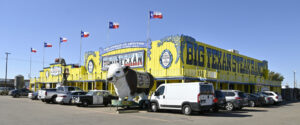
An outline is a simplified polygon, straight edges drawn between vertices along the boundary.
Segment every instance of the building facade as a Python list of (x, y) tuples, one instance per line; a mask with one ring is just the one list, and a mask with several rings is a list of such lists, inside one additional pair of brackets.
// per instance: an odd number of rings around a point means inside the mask
[(230, 51), (219, 48), (197, 41), (191, 37), (183, 35), (176, 35), (174, 36), (168, 36), (159, 40), (153, 41), (147, 46), (147, 42), (128, 42), (115, 45), (95, 51), (86, 52), (84, 58), (84, 66), (68, 65), (62, 65), (58, 63), (50, 64), (50, 66), (41, 70), (39, 78), (35, 78), (31, 79), (30, 84), (31, 89), (36, 90), (43, 88), (55, 88), (57, 83), (61, 82), (64, 72), (67, 72), (67, 85), (79, 87), (86, 91), (94, 89), (104, 89), (109, 90), (114, 94), (114, 88), (112, 84), (106, 82), (107, 65), (114, 63), (119, 63), (124, 66), (129, 66), (136, 71), (147, 72), (151, 73), (155, 78), (155, 84), (152, 90), (155, 90), (160, 84), (179, 83), (202, 81), (210, 82), (214, 84), (215, 89), (235, 89), (250, 93), (265, 90), (272, 90), (280, 93), (281, 89), (281, 82), (268, 80), (268, 62), (259, 60), (239, 54), (236, 50)]

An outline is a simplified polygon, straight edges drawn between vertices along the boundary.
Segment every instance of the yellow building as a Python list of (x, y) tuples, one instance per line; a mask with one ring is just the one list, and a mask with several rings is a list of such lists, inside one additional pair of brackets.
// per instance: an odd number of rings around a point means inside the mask
[(134, 70), (151, 73), (155, 78), (155, 86), (151, 89), (153, 90), (159, 85), (165, 83), (179, 83), (201, 81), (205, 81), (213, 83), (216, 89), (237, 89), (246, 92), (255, 92), (263, 90), (272, 90), (280, 93), (281, 89), (281, 81), (268, 81), (268, 62), (259, 60), (239, 54), (236, 50), (226, 50), (219, 48), (197, 41), (192, 37), (181, 35), (174, 36), (169, 36), (160, 40), (152, 41), (147, 49), (147, 42), (131, 42), (123, 43), (95, 51), (86, 52), (84, 58), (84, 66), (67, 65), (63, 66), (58, 63), (50, 64), (50, 67), (44, 68), (40, 73), (40, 77), (38, 78), (31, 79), (30, 84), (32, 89), (36, 90), (42, 88), (54, 88), (56, 84), (61, 82), (62, 78), (62, 73), (66, 71), (69, 73), (67, 78), (69, 86), (77, 86), (86, 91), (94, 89), (106, 89), (114, 93), (114, 89), (111, 83), (106, 84), (106, 74), (108, 65), (112, 63), (120, 63), (123, 65), (129, 66)]

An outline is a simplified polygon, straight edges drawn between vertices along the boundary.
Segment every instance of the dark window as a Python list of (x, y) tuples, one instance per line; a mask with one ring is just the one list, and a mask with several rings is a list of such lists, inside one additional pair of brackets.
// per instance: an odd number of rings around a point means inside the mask
[(200, 85), (200, 94), (213, 94), (213, 89), (211, 85)]
[(235, 96), (235, 93), (233, 92), (224, 92), (224, 95), (227, 96)]
[(165, 86), (161, 86), (156, 92), (158, 92), (159, 95), (163, 95), (164, 94)]
[(232, 90), (234, 89), (234, 84), (229, 84), (229, 89)]
[(268, 93), (264, 92), (262, 93), (269, 96), (273, 96), (273, 94), (272, 93)]
[(246, 97), (244, 93), (242, 92), (238, 92), (239, 97), (245, 98)]
[(92, 88), (92, 83), (90, 81), (88, 84), (88, 90), (91, 90)]
[(55, 91), (56, 91), (56, 89), (46, 89), (46, 91), (52, 91), (50, 92)]
[(219, 98), (224, 97), (224, 94), (220, 91), (215, 91), (215, 97)]
[(68, 87), (68, 91), (74, 91), (76, 89), (73, 87)]
[(63, 87), (60, 87), (56, 90), (60, 91), (64, 91)]

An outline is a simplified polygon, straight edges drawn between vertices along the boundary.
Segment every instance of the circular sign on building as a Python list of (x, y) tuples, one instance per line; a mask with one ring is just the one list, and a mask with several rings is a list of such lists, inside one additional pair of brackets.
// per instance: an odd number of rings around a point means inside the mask
[(89, 73), (92, 73), (94, 68), (94, 64), (92, 60), (91, 59), (88, 63), (88, 67), (87, 65), (88, 69), (87, 67)]
[(170, 67), (171, 64), (173, 59), (172, 54), (168, 49), (167, 49), (163, 51), (160, 57), (160, 63), (162, 66), (162, 67), (166, 69)]

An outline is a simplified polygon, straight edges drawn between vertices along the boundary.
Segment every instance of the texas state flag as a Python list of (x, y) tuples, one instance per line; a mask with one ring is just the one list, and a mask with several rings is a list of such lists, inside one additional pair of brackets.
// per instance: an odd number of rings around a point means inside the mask
[(35, 49), (31, 48), (31, 52), (36, 53), (38, 51)]
[(154, 18), (162, 19), (163, 17), (162, 13), (157, 11), (150, 11), (150, 19), (156, 19)]
[(89, 32), (85, 32), (81, 31), (81, 37), (85, 37), (83, 38), (89, 37)]
[(115, 22), (109, 22), (109, 29), (115, 29), (119, 28), (119, 23)]
[(48, 43), (44, 43), (44, 47), (52, 47), (52, 44)]
[(66, 42), (67, 42), (67, 38), (61, 37), (60, 36), (60, 41), (61, 43)]

